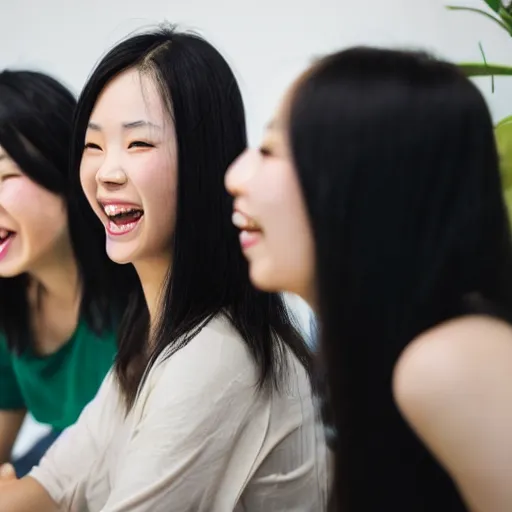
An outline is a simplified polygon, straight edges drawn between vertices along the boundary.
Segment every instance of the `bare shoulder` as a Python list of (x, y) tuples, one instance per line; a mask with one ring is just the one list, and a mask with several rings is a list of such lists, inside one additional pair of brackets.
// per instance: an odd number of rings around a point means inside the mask
[(414, 420), (447, 408), (463, 405), (464, 399), (495, 395), (500, 386), (512, 386), (512, 326), (502, 321), (491, 317), (477, 316), (471, 316), (455, 319), (439, 325), (417, 337), (406, 347), (395, 366), (393, 382), (394, 397), (403, 414), (414, 423)]
[(411, 342), (403, 352), (395, 366), (393, 388), (394, 398), (403, 417), (453, 479), (471, 510), (499, 512), (512, 510), (512, 489), (509, 476), (512, 472), (512, 345), (512, 328), (507, 323), (489, 317), (473, 316), (453, 320), (435, 327)]

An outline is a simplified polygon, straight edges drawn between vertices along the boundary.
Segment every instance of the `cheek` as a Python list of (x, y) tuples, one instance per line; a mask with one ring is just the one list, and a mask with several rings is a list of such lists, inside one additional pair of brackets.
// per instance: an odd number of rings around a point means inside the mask
[(92, 207), (92, 201), (96, 196), (96, 176), (97, 170), (95, 164), (84, 157), (82, 160), (80, 167), (80, 180), (81, 186)]
[(264, 217), (264, 231), (275, 237), (279, 237), (284, 240), (294, 236), (299, 232), (304, 232), (307, 222), (302, 202), (300, 189), (296, 181), (291, 167), (287, 165), (279, 168), (272, 168), (262, 173), (258, 180), (257, 187), (254, 191), (254, 195), (259, 197), (259, 209)]
[(2, 192), (1, 203), (7, 212), (19, 226), (22, 231), (39, 233), (42, 237), (50, 231), (59, 231), (66, 223), (66, 214), (64, 201), (58, 196), (29, 180), (25, 178), (20, 178), (12, 181)]
[(277, 186), (272, 193), (268, 195), (268, 200), (264, 203), (265, 209), (265, 224), (264, 231), (273, 247), (279, 250), (279, 256), (286, 259), (290, 258), (290, 253), (299, 254), (303, 255), (304, 249), (304, 245), (308, 237), (308, 229), (307, 220), (301, 207), (301, 204), (297, 197), (293, 195), (291, 189), (283, 185), (278, 191)]
[(169, 155), (158, 154), (154, 154), (145, 161), (140, 170), (131, 176), (134, 185), (141, 197), (145, 211), (145, 215), (151, 218), (151, 222), (160, 226), (171, 217), (163, 212), (170, 212), (174, 213), (176, 200), (177, 174), (176, 162), (174, 158)]
[(269, 263), (273, 269), (272, 273), (282, 288), (295, 293), (305, 287), (304, 283), (310, 280), (314, 265), (314, 252), (313, 239), (307, 214), (299, 186), (291, 169), (285, 169), (280, 173), (275, 173), (273, 177), (268, 177), (266, 184), (262, 184), (260, 192), (261, 201), (260, 206), (264, 215), (263, 221), (264, 237), (265, 244), (270, 258)]

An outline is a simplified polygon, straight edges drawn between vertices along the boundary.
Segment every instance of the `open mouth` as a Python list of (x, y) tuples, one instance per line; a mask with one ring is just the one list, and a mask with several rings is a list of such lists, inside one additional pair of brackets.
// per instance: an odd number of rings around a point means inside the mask
[(16, 234), (14, 231), (11, 231), (4, 228), (0, 228), (0, 259), (7, 254), (7, 251), (13, 239), (15, 238)]
[(235, 210), (232, 216), (232, 222), (240, 231), (240, 243), (242, 248), (246, 249), (254, 245), (259, 241), (262, 234), (262, 229), (255, 221), (246, 215), (239, 211)]
[(262, 231), (258, 224), (252, 219), (239, 211), (235, 210), (232, 215), (232, 221), (235, 226), (241, 230), (252, 232), (260, 232)]
[(126, 206), (114, 204), (107, 204), (102, 206), (105, 213), (108, 218), (106, 228), (110, 235), (122, 235), (132, 231), (135, 229), (142, 218), (144, 214), (143, 209), (133, 206)]

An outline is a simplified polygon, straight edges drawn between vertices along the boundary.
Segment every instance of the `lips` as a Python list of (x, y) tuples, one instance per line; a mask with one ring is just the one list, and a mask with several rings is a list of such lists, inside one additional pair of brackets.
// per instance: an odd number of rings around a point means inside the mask
[(131, 203), (111, 201), (99, 201), (99, 203), (107, 217), (106, 228), (109, 235), (116, 236), (121, 236), (132, 232), (139, 224), (144, 215), (144, 211), (141, 206)]
[(0, 228), (0, 261), (7, 255), (9, 247), (16, 236), (15, 232), (4, 228)]
[(260, 227), (252, 218), (238, 210), (234, 210), (232, 217), (232, 222), (240, 231), (239, 240), (243, 249), (247, 249), (258, 243), (262, 235), (262, 231)]

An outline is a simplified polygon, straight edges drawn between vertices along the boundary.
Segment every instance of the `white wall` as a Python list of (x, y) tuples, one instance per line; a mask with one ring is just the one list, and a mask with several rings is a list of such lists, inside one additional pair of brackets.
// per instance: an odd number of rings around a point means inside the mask
[[(236, 69), (242, 85), (248, 109), (250, 138), (253, 143), (257, 141), (263, 126), (286, 85), (315, 56), (344, 46), (362, 43), (428, 48), (449, 59), (480, 59), (477, 41), (482, 40), (489, 60), (511, 62), (512, 41), (491, 22), (472, 14), (448, 12), (443, 7), (446, 2), (439, 0), (262, 0), (255, 2), (244, 0), (87, 0), (83, 2), (68, 0), (4, 0), (0, 6), (0, 67), (35, 67), (52, 72), (78, 92), (94, 64), (109, 46), (133, 30), (165, 20), (199, 30), (221, 49)], [(508, 112), (506, 97), (512, 86), (506, 78), (498, 80), (497, 93), (491, 98), (488, 79), (480, 80), (489, 97), (495, 115), (500, 116)], [(452, 0), (452, 3), (481, 7), (484, 0)]]

